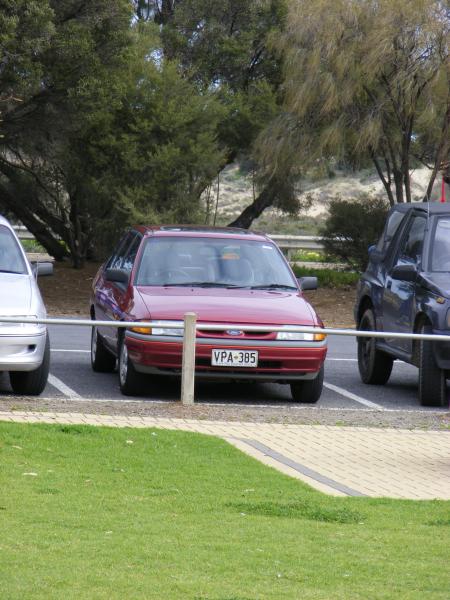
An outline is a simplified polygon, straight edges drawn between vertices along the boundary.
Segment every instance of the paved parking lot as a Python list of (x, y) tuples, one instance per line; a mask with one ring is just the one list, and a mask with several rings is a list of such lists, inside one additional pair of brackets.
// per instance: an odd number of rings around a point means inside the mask
[[(391, 379), (387, 386), (368, 386), (361, 383), (358, 373), (356, 359), (356, 343), (354, 338), (329, 336), (329, 352), (326, 364), (324, 392), (317, 406), (323, 409), (340, 409), (409, 410), (427, 412), (436, 410), (419, 406), (417, 399), (417, 368), (396, 361)], [(43, 396), (51, 398), (83, 399), (88, 398), (123, 402), (124, 398), (120, 393), (117, 374), (105, 374), (93, 373), (90, 366), (90, 327), (51, 326), (50, 330), (52, 349), (51, 377)], [(289, 405), (292, 409), (299, 405), (292, 403), (288, 386), (268, 384), (222, 384), (202, 382), (196, 386), (196, 400), (201, 403), (235, 403), (239, 405), (278, 406)], [(179, 386), (163, 379), (150, 387), (143, 399), (147, 401), (175, 401), (179, 399)], [(7, 375), (0, 377), (0, 397), (10, 392)]]

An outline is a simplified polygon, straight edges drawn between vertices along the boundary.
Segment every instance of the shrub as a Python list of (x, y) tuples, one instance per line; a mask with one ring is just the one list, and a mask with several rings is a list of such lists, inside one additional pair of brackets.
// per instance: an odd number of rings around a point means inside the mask
[(327, 253), (359, 270), (364, 270), (368, 260), (368, 247), (376, 243), (382, 231), (389, 208), (388, 202), (381, 198), (364, 195), (355, 200), (343, 200), (337, 197), (330, 202), (329, 214), (322, 232), (324, 246)]
[(313, 269), (306, 267), (300, 267), (294, 264), (293, 268), (294, 272), (297, 277), (314, 276), (318, 277), (318, 282), (319, 288), (326, 287), (326, 288), (347, 287), (354, 287), (359, 279), (359, 274), (355, 272), (344, 271), (340, 271), (332, 269)]

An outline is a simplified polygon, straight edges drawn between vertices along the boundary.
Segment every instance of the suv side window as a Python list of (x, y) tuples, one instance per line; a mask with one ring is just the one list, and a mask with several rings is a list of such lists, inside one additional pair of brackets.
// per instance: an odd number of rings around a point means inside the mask
[(376, 247), (377, 251), (381, 252), (385, 252), (397, 231), (399, 227), (405, 216), (405, 213), (398, 211), (394, 210), (389, 216), (386, 224), (385, 229)]
[(414, 216), (411, 221), (408, 227), (408, 231), (405, 238), (402, 241), (397, 261), (397, 263), (412, 263), (416, 264), (419, 263), (422, 255), (423, 244), (424, 240), (424, 235), (427, 222), (426, 218), (421, 216)]

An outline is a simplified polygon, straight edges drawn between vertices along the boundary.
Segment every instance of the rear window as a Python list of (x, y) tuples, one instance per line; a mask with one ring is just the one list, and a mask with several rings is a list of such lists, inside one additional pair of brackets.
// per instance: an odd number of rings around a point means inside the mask
[(24, 274), (28, 272), (26, 266), (20, 247), (16, 239), (8, 227), (0, 224), (0, 272)]

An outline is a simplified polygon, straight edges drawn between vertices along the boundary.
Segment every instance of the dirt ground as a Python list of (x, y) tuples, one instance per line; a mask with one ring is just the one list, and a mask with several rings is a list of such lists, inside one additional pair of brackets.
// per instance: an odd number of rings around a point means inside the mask
[[(100, 265), (96, 263), (88, 263), (85, 268), (77, 270), (65, 263), (56, 263), (54, 267), (54, 275), (49, 277), (43, 277), (39, 279), (39, 284), (48, 312), (50, 316), (66, 316), (89, 317), (89, 299), (93, 279)], [(352, 311), (355, 294), (354, 288), (341, 288), (335, 289), (325, 288), (319, 289), (305, 294), (324, 322), (327, 327), (354, 327)]]

